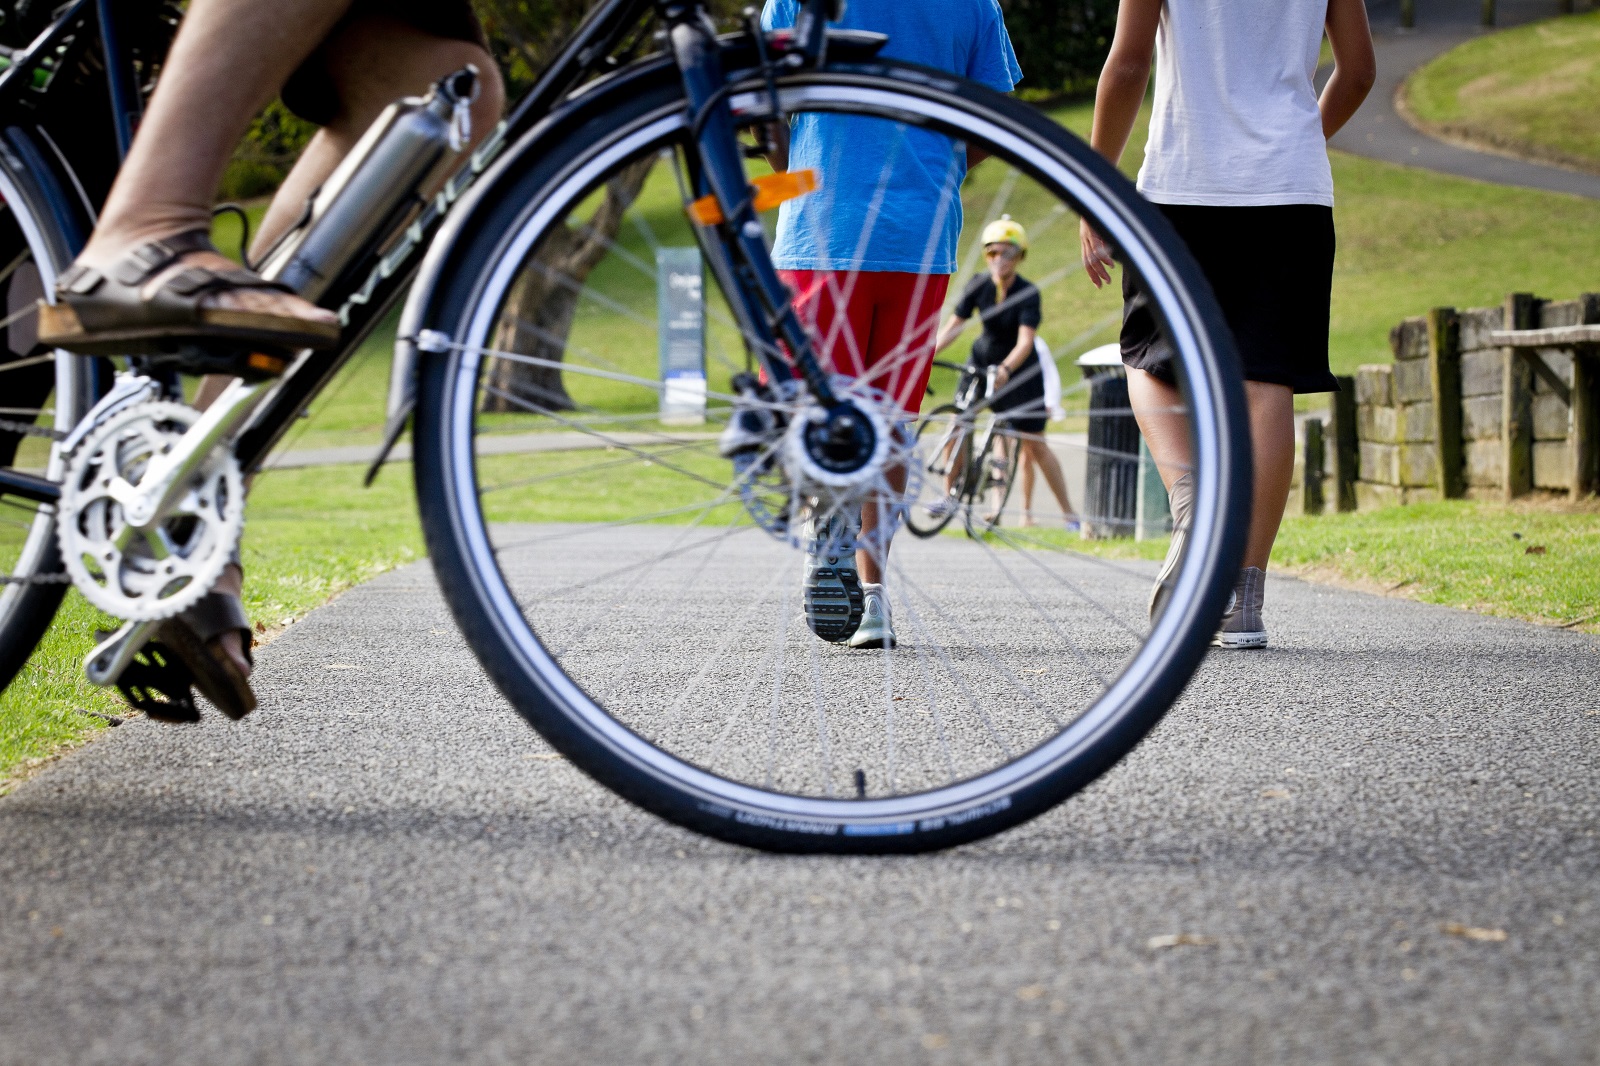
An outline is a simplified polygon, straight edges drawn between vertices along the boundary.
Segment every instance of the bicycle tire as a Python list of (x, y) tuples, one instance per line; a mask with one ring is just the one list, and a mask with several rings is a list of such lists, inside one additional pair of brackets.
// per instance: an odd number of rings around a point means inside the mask
[[(927, 413), (919, 420), (916, 434), (919, 446), (931, 429), (935, 434), (952, 433), (951, 442), (959, 453), (949, 456), (949, 444), (936, 439), (931, 446), (919, 447), (917, 452), (927, 457), (922, 473), (923, 487), (921, 498), (909, 505), (906, 515), (906, 528), (921, 539), (935, 536), (947, 528), (964, 500), (967, 473), (970, 469), (971, 433), (960, 431), (961, 408), (954, 404), (944, 404)], [(949, 501), (943, 513), (936, 515), (929, 512), (928, 501)], [(953, 466), (955, 474), (948, 493), (943, 489), (946, 470)]]
[[(983, 455), (974, 456), (971, 469), (976, 473), (964, 512), (965, 526), (969, 536), (980, 538), (991, 534), (1001, 523), (1004, 511), (1014, 488), (1020, 456), (1020, 448), (1013, 451), (1004, 448), (1005, 434), (998, 425), (986, 438)], [(1001, 457), (1000, 465), (1002, 481), (996, 486), (994, 458), (997, 454)]]
[[(56, 534), (54, 510), (6, 496), (0, 502), (11, 524), (12, 540), (0, 533), (0, 571), (8, 580), (0, 589), (0, 691), (4, 691), (26, 664), (54, 618), (67, 591)], [(35, 272), (25, 283), (29, 289), (37, 283), (40, 295), (53, 291), (54, 279), (71, 263), (73, 241), (57, 225), (57, 214), (35, 206), (41, 194), (32, 188), (27, 175), (15, 172), (0, 162), (0, 195), (4, 201), (0, 223), (0, 261), (8, 265), (0, 273), (0, 283), (8, 292), (23, 283), (23, 271)], [(10, 420), (32, 422), (60, 436), (70, 431), (92, 406), (99, 388), (96, 362), (58, 350), (46, 365), (53, 370), (54, 383), (47, 393), (22, 401), (20, 406), (31, 412), (33, 403), (41, 405), (40, 417), (23, 412), (10, 414)], [(57, 441), (51, 445), (43, 474), (59, 482), (66, 460)], [(19, 293), (7, 303), (15, 315), (17, 302), (29, 294)], [(0, 361), (0, 386), (5, 385), (6, 364)], [(23, 361), (13, 348), (8, 361)], [(26, 533), (17, 534), (18, 525), (26, 525)], [(10, 338), (0, 332), (0, 345)], [(8, 400), (7, 406), (18, 406), (17, 400)]]
[[(642, 585), (604, 596), (575, 589), (605, 588), (606, 574), (591, 578), (592, 567), (625, 561), (604, 535), (622, 524), (504, 526), (484, 513), (493, 494), (547, 478), (532, 459), (515, 464), (522, 478), (485, 481), (497, 460), (478, 450), (479, 437), (528, 414), (580, 427), (588, 410), (580, 404), (568, 416), (544, 398), (509, 412), (491, 413), (498, 386), (489, 366), (552, 364), (560, 382), (628, 379), (643, 389), (647, 381), (582, 361), (569, 336), (556, 361), (493, 347), (513, 286), (545, 251), (573, 232), (564, 221), (611, 195), (614, 185), (681, 143), (687, 120), (679, 87), (598, 89), (570, 106), (581, 111), (562, 143), (502, 163), (520, 170), (495, 176), (494, 191), (454, 228), (466, 245), (447, 254), (456, 268), (413, 323), (449, 339), (422, 365), (414, 427), (414, 474), (425, 536), (444, 597), (485, 671), (511, 704), (549, 743), (604, 786), (670, 821), (727, 841), (782, 852), (917, 852), (947, 847), (999, 832), (1047, 810), (1093, 781), (1137, 744), (1178, 696), (1204, 653), (1242, 553), (1250, 471), (1243, 390), (1229, 335), (1201, 274), (1163, 218), (1088, 146), (1022, 104), (972, 84), (894, 62), (838, 65), (778, 79), (785, 111), (842, 111), (935, 131), (977, 146), (1093, 220), (1141, 275), (1172, 340), (1187, 399), (1200, 483), (1189, 542), (1169, 607), (1114, 676), (1060, 732), (990, 770), (917, 791), (899, 792), (891, 769), (887, 795), (871, 798), (862, 768), (856, 771), (857, 800), (813, 794), (776, 789), (770, 752), (763, 786), (671, 752), (621, 715), (647, 699), (687, 698), (690, 662), (637, 663), (638, 647), (672, 626), (643, 621), (637, 611), (692, 612), (710, 582), (664, 591)], [(595, 433), (622, 456), (574, 467), (589, 480), (655, 445), (632, 443), (609, 430)], [(756, 83), (729, 98), (741, 124), (766, 122), (765, 94)], [(607, 672), (623, 657), (652, 677), (613, 694)], [(638, 462), (659, 468), (687, 464), (664, 446)], [(523, 524), (551, 515), (548, 503), (513, 512)], [(622, 248), (616, 270), (640, 269), (639, 255)], [(585, 619), (565, 610), (579, 594), (593, 608)], [(644, 525), (649, 515), (628, 526), (629, 533), (680, 528)], [(563, 539), (583, 548), (565, 553), (541, 546)], [(777, 649), (794, 621), (779, 612)], [(737, 618), (712, 632), (740, 639)]]

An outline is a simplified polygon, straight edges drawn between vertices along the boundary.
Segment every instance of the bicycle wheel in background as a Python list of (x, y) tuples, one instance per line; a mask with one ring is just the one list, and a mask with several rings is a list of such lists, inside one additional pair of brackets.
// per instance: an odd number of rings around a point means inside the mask
[[(88, 411), (97, 396), (96, 361), (61, 352), (37, 354), (34, 301), (50, 290), (59, 271), (72, 260), (68, 238), (57, 229), (49, 214), (29, 207), (36, 197), (23, 191), (27, 178), (0, 168), (0, 295), (4, 295), (4, 328), (0, 330), (0, 467), (59, 481), (65, 464), (58, 444)], [(0, 668), (0, 692), (16, 677), (52, 620), (68, 587), (58, 551), (54, 508), (16, 495), (0, 493)]]
[(1016, 442), (1002, 422), (981, 435), (982, 452), (973, 456), (973, 475), (970, 485), (970, 497), (965, 513), (966, 530), (971, 536), (982, 537), (994, 532), (1001, 522), (1015, 483), (1020, 452)]
[(907, 501), (905, 523), (908, 530), (918, 537), (932, 537), (943, 531), (964, 505), (972, 446), (970, 424), (961, 418), (962, 411), (954, 404), (944, 404), (923, 415), (917, 424), (915, 452), (919, 460), (919, 491), (915, 498)]
[[(433, 334), (414, 425), (415, 473), (426, 536), (442, 589), (481, 664), (510, 702), (561, 752), (608, 787), (672, 821), (727, 840), (780, 851), (889, 852), (941, 848), (1001, 830), (1048, 808), (1093, 780), (1140, 740), (1176, 698), (1203, 654), (1238, 564), (1248, 497), (1248, 451), (1237, 362), (1202, 278), (1164, 221), (1088, 147), (1017, 101), (892, 63), (835, 68), (779, 79), (783, 110), (852, 115), (857, 149), (889, 154), (940, 135), (990, 156), (964, 180), (953, 163), (940, 212), (961, 210), (961, 281), (979, 265), (981, 226), (1004, 211), (1028, 226), (1033, 247), (1024, 269), (1040, 288), (1049, 344), (1067, 357), (1116, 332), (1121, 296), (1093, 288), (1078, 265), (1078, 218), (1088, 217), (1140, 276), (1167, 328), (1197, 456), (1195, 520), (1169, 609), (1153, 627), (1145, 614), (1155, 564), (1106, 561), (1061, 531), (894, 539), (885, 581), (899, 643), (870, 652), (817, 639), (803, 618), (804, 582), (817, 579), (793, 519), (811, 508), (846, 509), (877, 492), (903, 512), (930, 479), (928, 456), (890, 427), (904, 417), (860, 386), (850, 393), (891, 444), (857, 480), (826, 489), (800, 429), (733, 463), (719, 455), (717, 437), (739, 402), (731, 379), (748, 367), (740, 304), (726, 296), (715, 230), (696, 230), (685, 216), (687, 116), (676, 84), (600, 90), (573, 104), (572, 136), (512, 159), (461, 229), (469, 235), (439, 271), (441, 290), (411, 322)], [(705, 426), (678, 426), (662, 409), (699, 396), (697, 388), (661, 378), (658, 357), (684, 338), (681, 293), (695, 288), (694, 248), (708, 248), (702, 313), (707, 361)], [(731, 96), (737, 121), (755, 129), (770, 119), (764, 89)], [(805, 398), (776, 393), (748, 410), (805, 422)], [(897, 465), (913, 472), (903, 496), (888, 489)], [(1082, 385), (1068, 390), (1068, 408), (1083, 423)]]

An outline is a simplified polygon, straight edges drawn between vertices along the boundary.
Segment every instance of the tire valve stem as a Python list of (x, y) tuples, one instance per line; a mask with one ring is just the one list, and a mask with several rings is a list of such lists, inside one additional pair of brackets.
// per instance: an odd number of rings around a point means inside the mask
[(864, 769), (857, 768), (854, 773), (854, 780), (858, 799), (865, 799), (867, 786), (866, 783), (866, 775)]

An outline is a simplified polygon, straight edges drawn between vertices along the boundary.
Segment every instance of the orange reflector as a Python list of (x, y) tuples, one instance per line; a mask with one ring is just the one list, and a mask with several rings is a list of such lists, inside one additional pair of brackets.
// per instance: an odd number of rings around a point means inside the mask
[(247, 361), (251, 368), (270, 374), (277, 374), (282, 373), (287, 364), (285, 359), (264, 353), (256, 352), (250, 354)]
[[(757, 178), (751, 183), (755, 188), (754, 207), (757, 212), (764, 212), (777, 207), (785, 202), (814, 192), (818, 187), (816, 172), (810, 168), (797, 171), (779, 172)], [(708, 226), (720, 224), (725, 219), (714, 195), (704, 197), (689, 204), (688, 213), (697, 225)]]

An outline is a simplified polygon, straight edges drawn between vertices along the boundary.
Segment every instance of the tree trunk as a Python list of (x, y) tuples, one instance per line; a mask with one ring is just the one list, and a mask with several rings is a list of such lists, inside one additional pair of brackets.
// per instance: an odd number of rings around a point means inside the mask
[[(551, 363), (563, 362), (567, 341), (586, 278), (604, 258), (656, 160), (653, 155), (629, 165), (606, 184), (605, 198), (585, 225), (554, 227), (514, 284), (490, 343), (496, 351), (525, 355)], [(573, 410), (575, 406), (565, 388), (560, 368), (496, 357), (491, 364), (483, 406), (485, 412), (541, 412)]]

